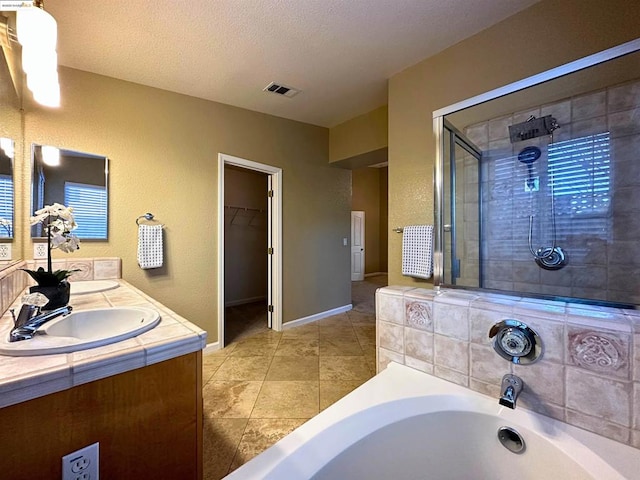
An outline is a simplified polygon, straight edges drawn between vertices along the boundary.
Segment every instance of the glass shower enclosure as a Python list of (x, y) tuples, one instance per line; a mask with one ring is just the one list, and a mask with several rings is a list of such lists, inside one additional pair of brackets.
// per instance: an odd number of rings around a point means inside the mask
[(436, 135), (434, 273), (435, 285), (485, 289), (519, 295), (628, 306), (640, 304), (640, 119), (640, 40), (636, 40), (446, 108), (434, 113), (434, 131)]

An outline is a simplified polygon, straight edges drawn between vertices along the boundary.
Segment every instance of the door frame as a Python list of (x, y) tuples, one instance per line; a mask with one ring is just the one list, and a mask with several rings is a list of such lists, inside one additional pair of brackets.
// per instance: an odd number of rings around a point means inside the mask
[(273, 254), (272, 259), (272, 276), (268, 279), (272, 296), (271, 301), (274, 308), (272, 316), (272, 328), (277, 331), (282, 331), (282, 170), (283, 169), (222, 153), (218, 153), (218, 223), (217, 254), (217, 302), (218, 324), (218, 342), (220, 349), (224, 347), (225, 295), (224, 282), (224, 240), (225, 236), (224, 213), (224, 165), (231, 165), (268, 174), (270, 176), (273, 195), (271, 214), (271, 225)]

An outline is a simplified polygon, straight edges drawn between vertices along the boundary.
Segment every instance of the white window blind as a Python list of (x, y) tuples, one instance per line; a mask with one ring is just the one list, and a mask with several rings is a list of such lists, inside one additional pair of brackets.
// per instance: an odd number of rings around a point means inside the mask
[(610, 136), (607, 132), (549, 144), (549, 172), (554, 184), (554, 194), (556, 198), (565, 197), (570, 200), (563, 202), (563, 213), (580, 216), (584, 215), (595, 214), (600, 216), (608, 214), (611, 199), (610, 194)]
[(13, 184), (12, 177), (8, 175), (0, 175), (0, 219), (7, 221), (10, 225), (0, 225), (0, 237), (7, 238), (12, 237), (13, 217)]
[(93, 185), (70, 182), (65, 182), (65, 205), (73, 208), (74, 217), (78, 227), (74, 232), (79, 238), (107, 238), (107, 196), (106, 187)]

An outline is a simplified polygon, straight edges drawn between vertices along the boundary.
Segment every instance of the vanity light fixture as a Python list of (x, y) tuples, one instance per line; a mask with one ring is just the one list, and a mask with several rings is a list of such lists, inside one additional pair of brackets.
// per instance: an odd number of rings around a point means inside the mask
[(51, 146), (42, 146), (41, 148), (42, 160), (44, 164), (53, 167), (60, 165), (60, 151), (58, 148)]
[(22, 66), (27, 78), (27, 86), (33, 94), (36, 101), (44, 106), (55, 107), (60, 106), (60, 89), (57, 68), (58, 64), (56, 51), (57, 39), (57, 24), (54, 18), (44, 10), (43, 0), (34, 1), (34, 6), (22, 8), (16, 11), (16, 27), (17, 39), (22, 47)]

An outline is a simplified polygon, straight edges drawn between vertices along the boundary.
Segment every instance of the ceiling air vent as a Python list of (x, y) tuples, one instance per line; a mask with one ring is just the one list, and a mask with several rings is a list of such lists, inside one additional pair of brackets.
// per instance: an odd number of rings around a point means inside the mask
[(263, 91), (269, 92), (291, 98), (300, 93), (300, 90), (295, 88), (284, 85), (279, 83), (272, 82), (264, 88)]

